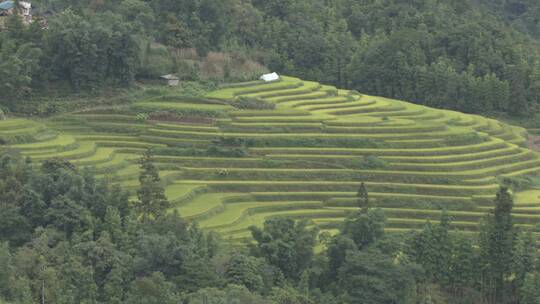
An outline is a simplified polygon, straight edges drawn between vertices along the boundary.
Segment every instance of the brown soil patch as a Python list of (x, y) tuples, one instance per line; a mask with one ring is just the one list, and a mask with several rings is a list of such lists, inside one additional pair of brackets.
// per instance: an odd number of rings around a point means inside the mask
[(538, 135), (530, 135), (529, 133), (528, 138), (528, 145), (530, 149), (540, 152), (540, 136)]

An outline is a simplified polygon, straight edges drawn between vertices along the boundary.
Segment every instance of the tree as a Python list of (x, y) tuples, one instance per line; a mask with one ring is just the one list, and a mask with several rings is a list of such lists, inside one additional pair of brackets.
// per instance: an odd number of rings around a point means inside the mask
[(270, 295), (270, 299), (275, 303), (299, 304), (316, 304), (309, 297), (290, 287), (286, 287), (284, 288), (273, 288)]
[(178, 295), (174, 290), (174, 285), (167, 281), (162, 273), (154, 272), (148, 276), (135, 280), (131, 285), (129, 293), (126, 302), (136, 304), (175, 304), (180, 302), (180, 299)]
[(358, 250), (358, 248), (353, 240), (348, 237), (341, 234), (337, 234), (331, 241), (328, 245), (327, 248), (326, 254), (328, 258), (328, 266), (329, 276), (331, 281), (337, 278), (338, 271), (341, 266), (345, 263), (346, 259), (347, 253), (351, 251), (353, 252)]
[(524, 304), (540, 304), (540, 273), (536, 272), (528, 273), (525, 277), (524, 282), (519, 291), (520, 301), (519, 303)]
[(358, 205), (362, 212), (363, 213), (367, 213), (369, 209), (369, 198), (367, 189), (364, 182), (362, 182), (357, 193), (357, 195)]
[(356, 244), (360, 250), (364, 249), (379, 240), (384, 236), (384, 230), (386, 219), (384, 213), (381, 209), (373, 209), (365, 213), (360, 212), (356, 213), (353, 213), (346, 218), (343, 224), (342, 233), (352, 239)]
[(231, 284), (244, 286), (251, 291), (261, 291), (264, 286), (263, 278), (261, 274), (261, 261), (253, 257), (240, 254), (233, 255), (225, 266), (225, 276), (228, 283)]
[(70, 235), (77, 230), (78, 230), (88, 223), (84, 222), (85, 212), (84, 207), (72, 200), (66, 197), (59, 197), (51, 201), (50, 208), (46, 212), (44, 218), (46, 221), (58, 229)]
[(486, 217), (485, 222), (481, 225), (480, 240), (479, 244), (481, 253), (483, 276), (483, 288), (486, 299), (489, 303), (505, 303), (509, 300), (510, 296), (508, 292), (508, 282), (512, 273), (512, 265), (515, 236), (511, 213), (513, 205), (513, 200), (507, 188), (502, 186), (496, 195), (494, 211)]
[(266, 220), (262, 229), (252, 226), (250, 228), (252, 236), (257, 244), (252, 249), (253, 254), (265, 258), (269, 264), (273, 265), (281, 270), (285, 277), (291, 279), (298, 279), (304, 270), (311, 265), (314, 246), (316, 245), (317, 229), (307, 227), (308, 223), (305, 221), (296, 222), (292, 219), (279, 217)]
[(472, 241), (470, 237), (463, 235), (456, 235), (453, 240), (452, 245), (452, 249), (450, 254), (449, 271), (450, 269), (448, 280), (449, 286), (448, 288), (455, 297), (464, 297), (466, 291), (473, 290), (475, 285), (478, 280), (479, 274), (476, 266), (480, 263), (478, 253), (475, 248), (476, 244)]
[(538, 256), (537, 251), (536, 241), (531, 231), (519, 232), (516, 242), (514, 250), (512, 270), (514, 278), (512, 279), (513, 290), (519, 290), (523, 288), (528, 274), (538, 270), (533, 266), (537, 264), (537, 260)]
[(345, 262), (339, 270), (339, 276), (338, 283), (342, 291), (346, 293), (347, 303), (377, 304), (411, 303), (414, 298), (416, 285), (412, 269), (394, 262), (393, 258), (385, 255), (377, 250), (366, 250), (364, 251), (352, 251), (348, 254)]
[(197, 304), (223, 304), (227, 303), (250, 304), (272, 304), (268, 301), (264, 300), (262, 296), (251, 292), (243, 286), (231, 285), (227, 285), (224, 289), (206, 288), (201, 289), (196, 292), (187, 295), (182, 303)]
[(28, 91), (29, 93), (33, 75), (37, 68), (41, 51), (32, 44), (29, 43), (20, 45), (16, 45), (13, 41), (8, 40), (4, 42), (0, 42), (0, 89), (3, 93), (1, 99), (6, 98), (16, 98), (25, 95)]
[(147, 152), (143, 156), (141, 160), (141, 172), (139, 177), (140, 187), (138, 191), (138, 198), (137, 207), (143, 221), (148, 221), (159, 217), (165, 214), (165, 211), (171, 206), (165, 195), (165, 192), (160, 179), (158, 170), (153, 163), (151, 154)]
[(451, 269), (452, 250), (453, 246), (449, 233), (449, 219), (447, 214), (443, 212), (439, 225), (433, 225), (428, 221), (422, 231), (416, 234), (411, 238), (408, 253), (414, 262), (422, 266), (426, 272), (427, 277), (436, 282), (445, 283), (449, 281)]

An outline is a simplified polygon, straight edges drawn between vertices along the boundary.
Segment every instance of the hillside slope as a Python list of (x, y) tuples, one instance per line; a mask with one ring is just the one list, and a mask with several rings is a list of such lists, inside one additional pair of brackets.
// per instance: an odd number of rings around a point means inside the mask
[[(490, 206), (500, 179), (540, 173), (540, 154), (526, 148), (525, 130), (483, 117), (430, 108), (396, 100), (364, 95), (290, 77), (284, 77), (281, 81), (272, 83), (252, 82), (238, 84), (210, 93), (207, 100), (162, 96), (132, 104), (129, 108), (89, 111), (58, 117), (44, 121), (13, 119), (0, 122), (0, 136), (8, 146), (36, 160), (52, 157), (63, 157), (82, 167), (92, 167), (103, 177), (135, 190), (138, 185), (138, 157), (151, 147), (165, 183), (168, 197), (183, 216), (200, 221), (202, 227), (221, 232), (228, 238), (240, 240), (249, 236), (247, 226), (261, 224), (266, 218), (277, 216), (308, 218), (324, 229), (333, 230), (347, 214), (358, 207), (356, 195), (361, 182), (366, 183), (372, 205), (384, 209), (389, 219), (388, 230), (395, 231), (421, 227), (427, 219), (438, 219), (442, 209), (448, 209), (457, 228), (474, 232), (481, 217)], [(519, 200), (515, 210), (515, 220), (518, 225), (532, 227), (540, 218), (540, 193), (533, 190), (517, 194)]]

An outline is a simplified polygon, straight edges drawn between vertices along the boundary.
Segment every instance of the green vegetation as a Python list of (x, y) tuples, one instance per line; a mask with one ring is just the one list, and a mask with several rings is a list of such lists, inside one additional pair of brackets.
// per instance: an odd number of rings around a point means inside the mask
[[(340, 91), (319, 85), (315, 82), (305, 82), (302, 87), (285, 79), (268, 87), (275, 92), (251, 88), (260, 84), (254, 77), (271, 70), (375, 95), (408, 100), (425, 105), (474, 113), (497, 112), (528, 115), (535, 112), (539, 104), (540, 56), (538, 49), (539, 29), (537, 16), (540, 8), (535, 0), (459, 1), (387, 1), (383, 4), (376, 0), (295, 1), (225, 0), (218, 3), (210, 0), (154, 1), (129, 0), (112, 2), (55, 0), (32, 2), (36, 21), (46, 14), (48, 28), (37, 21), (26, 27), (18, 16), (3, 18), (6, 30), (0, 33), (0, 105), (9, 111), (46, 115), (61, 112), (86, 96), (107, 95), (106, 88), (131, 86), (138, 81), (156, 81), (164, 74), (176, 74), (182, 82), (202, 82), (210, 86), (227, 82), (245, 81), (242, 96), (289, 103), (308, 102), (307, 98), (335, 97)], [(212, 98), (232, 99), (236, 85), (228, 85), (228, 89), (212, 94)], [(241, 107), (254, 107), (253, 103), (236, 103)], [(355, 108), (346, 109), (353, 115)]]
[[(525, 192), (539, 184), (540, 156), (525, 147), (525, 130), (490, 119), (444, 110), (437, 110), (396, 100), (359, 94), (284, 76), (281, 81), (269, 84), (260, 82), (239, 83), (207, 94), (212, 100), (174, 95), (168, 92), (112, 110), (102, 109), (62, 115), (37, 122), (23, 118), (0, 121), (0, 135), (5, 141), (4, 149), (13, 149), (35, 160), (45, 160), (52, 157), (68, 159), (76, 166), (92, 170), (101, 178), (122, 186), (134, 195), (138, 188), (139, 159), (147, 150), (160, 173), (148, 184), (165, 186), (165, 194), (173, 209), (189, 219), (198, 220), (203, 228), (219, 232), (226, 238), (239, 242), (249, 238), (249, 225), (261, 226), (265, 220), (279, 216), (310, 219), (324, 231), (331, 231), (355, 208), (368, 205), (355, 199), (361, 182), (370, 193), (369, 206), (383, 208), (388, 216), (389, 228), (402, 231), (420, 228), (426, 219), (437, 219), (442, 209), (451, 210), (455, 225), (464, 230), (475, 231), (499, 184), (506, 185), (516, 192), (516, 225), (532, 228), (537, 219), (537, 198)], [(274, 105), (269, 107), (243, 109), (231, 106), (240, 100)], [(145, 199), (148, 211), (146, 217), (155, 217), (160, 208), (153, 210), (151, 199)], [(332, 97), (327, 91), (337, 92)]]
[[(31, 303), (47, 300), (56, 303), (188, 303), (240, 303), (244, 304), (321, 303), (329, 304), (384, 303), (430, 303), (434, 298), (439, 303), (535, 303), (538, 298), (538, 254), (533, 226), (519, 223), (523, 219), (536, 223), (529, 214), (512, 214), (514, 203), (507, 188), (501, 187), (493, 203), (495, 208), (489, 212), (442, 211), (395, 208), (373, 208), (371, 202), (380, 202), (381, 193), (368, 193), (366, 184), (360, 183), (358, 193), (342, 193), (344, 199), (332, 198), (336, 193), (209, 193), (209, 186), (176, 184), (165, 188), (160, 177), (171, 173), (158, 170), (156, 159), (147, 151), (134, 167), (140, 183), (137, 199), (130, 201), (128, 192), (64, 160), (54, 159), (36, 163), (9, 153), (0, 154), (0, 302)], [(201, 231), (195, 221), (191, 223), (179, 216), (179, 211), (188, 218), (198, 217), (205, 228), (222, 232), (229, 237), (224, 241), (212, 232)], [(253, 239), (240, 247), (236, 241), (247, 236)], [(480, 231), (477, 235), (463, 232), (474, 227)], [(328, 197), (327, 204), (313, 199), (321, 196)], [(429, 219), (440, 218), (439, 224), (432, 224)], [(418, 229), (407, 232), (407, 225)]]

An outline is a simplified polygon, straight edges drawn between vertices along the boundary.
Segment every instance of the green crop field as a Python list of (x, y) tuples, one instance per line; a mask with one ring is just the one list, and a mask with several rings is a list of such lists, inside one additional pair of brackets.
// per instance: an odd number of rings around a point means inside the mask
[[(442, 209), (448, 210), (457, 229), (470, 232), (476, 231), (478, 222), (490, 208), (499, 182), (504, 178), (540, 175), (540, 154), (529, 149), (526, 130), (480, 116), (430, 108), (392, 99), (359, 94), (290, 77), (283, 77), (280, 81), (269, 83), (255, 81), (231, 85), (207, 94), (208, 102), (166, 98), (137, 102), (128, 107), (114, 111), (98, 110), (63, 115), (46, 120), (10, 119), (0, 122), (0, 141), (5, 149), (13, 149), (38, 161), (53, 157), (66, 158), (78, 166), (95, 170), (99, 177), (122, 185), (134, 193), (138, 186), (138, 159), (145, 150), (152, 149), (156, 164), (160, 170), (167, 196), (182, 216), (197, 221), (206, 229), (221, 232), (226, 239), (237, 241), (250, 237), (247, 228), (251, 225), (261, 225), (265, 219), (279, 216), (311, 220), (322, 229), (333, 233), (346, 215), (357, 209), (355, 194), (362, 181), (367, 185), (373, 205), (384, 209), (387, 215), (389, 232), (421, 228), (425, 220), (438, 220)], [(534, 226), (540, 219), (540, 189), (527, 189), (516, 194), (515, 223), (524, 227)], [(235, 107), (235, 100), (241, 97), (251, 100), (253, 108), (243, 109)], [(164, 112), (174, 114), (175, 119), (143, 119)], [(275, 109), (257, 109), (257, 102), (275, 105)], [(540, 134), (539, 129), (531, 129), (528, 134)]]

